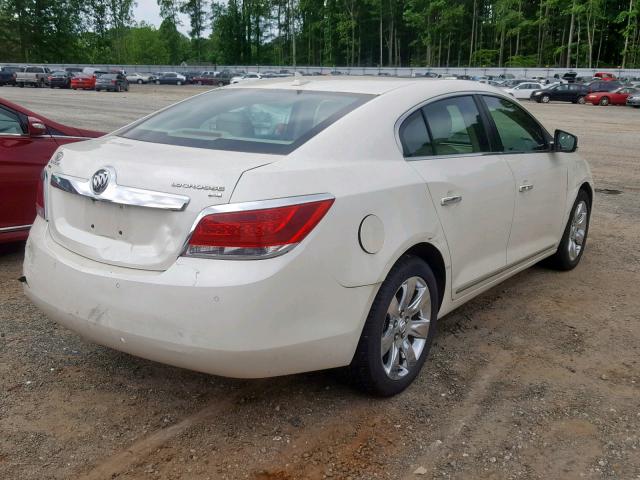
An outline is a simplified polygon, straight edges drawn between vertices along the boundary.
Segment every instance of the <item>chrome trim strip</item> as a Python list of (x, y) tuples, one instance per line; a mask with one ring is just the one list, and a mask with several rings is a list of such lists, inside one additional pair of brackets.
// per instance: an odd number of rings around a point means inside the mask
[(264, 256), (242, 256), (226, 255), (222, 256), (208, 255), (186, 255), (190, 240), (197, 226), (202, 218), (208, 215), (220, 213), (226, 213), (275, 208), (334, 199), (335, 197), (327, 193), (321, 193), (317, 194), (313, 194), (272, 199), (267, 200), (232, 203), (205, 207), (196, 217), (183, 244), (180, 255), (190, 257), (229, 260), (251, 260), (272, 258), (283, 255), (299, 244), (293, 244)]
[(542, 255), (545, 253), (554, 252), (558, 248), (555, 246), (551, 246), (540, 250), (532, 254), (517, 262), (508, 265), (461, 286), (461, 287), (456, 290), (456, 294), (459, 294), (473, 287), (490, 280), (495, 277), (510, 270), (515, 269), (534, 258)]
[(27, 230), (33, 225), (30, 224), (28, 225), (24, 225), (8, 227), (0, 227), (0, 233), (6, 233)]
[(60, 174), (51, 174), (50, 185), (65, 192), (87, 197), (97, 201), (148, 208), (153, 208), (174, 211), (183, 211), (190, 202), (190, 197), (187, 196), (123, 186), (116, 183), (115, 170), (110, 167), (104, 167), (110, 174), (109, 184), (105, 190), (99, 194), (94, 193), (91, 186), (91, 179), (86, 179)]

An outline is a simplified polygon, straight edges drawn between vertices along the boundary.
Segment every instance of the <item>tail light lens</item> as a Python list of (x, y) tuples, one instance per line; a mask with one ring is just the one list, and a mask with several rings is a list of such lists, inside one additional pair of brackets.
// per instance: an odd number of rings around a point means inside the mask
[(44, 185), (46, 178), (46, 172), (44, 169), (41, 173), (39, 181), (37, 182), (36, 199), (36, 209), (37, 215), (41, 217), (46, 220), (45, 200), (44, 189)]
[(242, 259), (274, 257), (285, 253), (303, 240), (323, 218), (334, 202), (334, 198), (325, 198), (321, 200), (283, 205), (274, 205), (274, 201), (264, 201), (264, 208), (243, 209), (235, 211), (223, 211), (206, 215), (199, 220), (188, 242), (184, 255), (209, 258), (237, 258)]

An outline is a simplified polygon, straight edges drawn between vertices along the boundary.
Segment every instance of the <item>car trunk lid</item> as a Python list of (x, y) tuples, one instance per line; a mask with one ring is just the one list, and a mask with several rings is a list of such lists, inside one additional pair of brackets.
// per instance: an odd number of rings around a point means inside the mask
[[(206, 207), (229, 202), (233, 189), (243, 172), (278, 160), (277, 156), (213, 150), (149, 143), (112, 136), (66, 146), (62, 159), (50, 165), (50, 184), (47, 190), (47, 209), (52, 237), (58, 243), (78, 254), (96, 261), (119, 266), (151, 270), (166, 270), (180, 254), (197, 215)], [(107, 186), (102, 193), (100, 180), (107, 178)]]

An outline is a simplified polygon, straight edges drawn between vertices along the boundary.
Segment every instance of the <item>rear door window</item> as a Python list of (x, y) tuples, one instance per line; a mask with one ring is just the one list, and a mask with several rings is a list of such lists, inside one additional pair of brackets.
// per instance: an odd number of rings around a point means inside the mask
[(431, 135), (431, 139), (435, 155), (454, 155), (467, 154), (490, 151), (486, 131), (483, 124), (480, 112), (472, 96), (459, 96), (441, 100), (427, 105), (422, 109)]

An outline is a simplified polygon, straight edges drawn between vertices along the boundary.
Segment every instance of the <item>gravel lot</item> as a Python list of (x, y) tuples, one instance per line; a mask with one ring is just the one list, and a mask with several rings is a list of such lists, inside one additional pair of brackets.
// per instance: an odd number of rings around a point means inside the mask
[[(421, 478), (640, 479), (640, 111), (629, 108), (563, 104), (526, 105), (550, 129), (561, 127), (580, 136), (580, 153), (591, 162), (598, 189), (588, 246), (580, 266), (572, 272), (560, 273), (534, 266), (441, 319), (431, 358), (414, 384), (405, 394), (387, 400), (371, 399), (354, 392), (332, 371), (255, 381), (230, 380), (164, 366), (88, 343), (73, 333), (49, 321), (24, 298), (20, 282), (23, 245), (0, 246), (0, 479), (178, 479), (321, 479)], [(88, 128), (111, 130), (154, 110), (207, 88), (134, 86), (125, 94), (0, 88), (0, 96), (22, 104), (53, 119)]]

